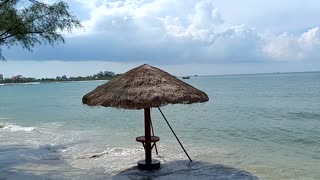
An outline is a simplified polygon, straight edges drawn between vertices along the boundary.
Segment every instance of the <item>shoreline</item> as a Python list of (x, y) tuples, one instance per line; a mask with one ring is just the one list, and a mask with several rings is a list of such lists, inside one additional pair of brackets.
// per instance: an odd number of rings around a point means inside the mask
[(11, 83), (0, 83), (0, 86), (8, 86), (23, 85), (35, 85), (42, 84), (57, 83), (67, 83), (82, 82), (98, 81), (108, 81), (107, 79), (105, 80), (85, 80), (73, 81), (75, 80), (71, 81), (45, 81), (41, 82), (37, 81), (27, 82)]
[[(306, 71), (302, 72), (276, 72), (258, 73), (253, 73), (245, 74), (247, 73), (231, 74), (222, 74), (204, 75), (188, 75), (188, 76), (193, 78), (206, 77), (217, 77), (223, 76), (247, 76), (262, 75), (260, 76), (267, 75), (277, 75), (296, 74), (307, 74), (320, 73), (320, 71)], [(69, 80), (61, 81), (63, 80), (47, 81), (35, 81), (17, 82), (0, 82), (0, 86), (22, 85), (32, 85), (46, 83), (60, 83), (79, 82), (98, 81), (107, 81), (113, 79), (111, 78), (109, 79), (100, 79), (94, 80), (96, 79), (88, 80)], [(186, 76), (175, 76), (179, 79), (181, 79)]]

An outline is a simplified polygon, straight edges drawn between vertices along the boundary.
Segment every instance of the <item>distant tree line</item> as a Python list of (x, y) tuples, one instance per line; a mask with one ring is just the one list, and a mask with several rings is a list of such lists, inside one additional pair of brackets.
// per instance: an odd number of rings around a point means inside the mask
[[(108, 80), (115, 76), (115, 73), (111, 71), (103, 71), (105, 72), (100, 71), (99, 73), (92, 75), (84, 77), (79, 76), (77, 77), (73, 77), (67, 78), (66, 76), (62, 76), (61, 79), (63, 80), (78, 81), (95, 80)], [(59, 78), (58, 76), (56, 79)]]
[(114, 72), (110, 71), (103, 71), (105, 72), (100, 71), (99, 73), (88, 76), (68, 77), (66, 75), (60, 76), (55, 77), (57, 78), (42, 78), (38, 79), (29, 77), (24, 77), (20, 75), (12, 77), (13, 78), (6, 78), (0, 79), (0, 82), (3, 83), (18, 83), (37, 82), (51, 82), (70, 81), (80, 81), (99, 80), (109, 80), (115, 76), (117, 75)]

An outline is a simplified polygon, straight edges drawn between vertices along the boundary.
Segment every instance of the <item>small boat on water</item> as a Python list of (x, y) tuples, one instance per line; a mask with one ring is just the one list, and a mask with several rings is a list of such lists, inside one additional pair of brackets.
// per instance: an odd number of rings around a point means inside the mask
[(182, 79), (190, 79), (190, 76), (183, 76)]

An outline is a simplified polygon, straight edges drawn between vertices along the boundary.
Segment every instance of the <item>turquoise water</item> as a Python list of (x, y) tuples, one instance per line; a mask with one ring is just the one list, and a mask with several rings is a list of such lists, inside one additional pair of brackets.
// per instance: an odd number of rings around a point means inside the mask
[[(126, 110), (100, 107), (94, 108), (82, 105), (82, 96), (104, 82), (100, 81), (4, 86), (0, 86), (0, 123), (5, 126), (0, 131), (0, 177), (21, 178), (29, 177), (33, 179), (46, 177), (54, 179), (60, 179), (64, 177), (91, 179), (97, 179), (106, 177), (140, 179), (146, 178), (173, 179), (290, 179), (320, 179), (320, 73), (289, 73), (283, 74), (236, 75), (225, 76), (191, 77), (186, 82), (206, 92), (210, 99), (208, 103), (189, 105), (169, 105), (162, 108), (169, 121), (192, 158), (195, 162), (191, 164), (187, 163), (187, 159), (165, 123), (157, 109), (152, 109), (152, 116), (155, 133), (162, 140), (158, 143), (159, 155), (153, 156), (162, 161), (162, 170), (151, 173), (145, 173), (133, 168), (138, 160), (144, 158), (144, 152), (140, 143), (135, 142), (135, 137), (143, 135), (143, 110)], [(97, 154), (101, 156), (94, 158), (89, 157)]]

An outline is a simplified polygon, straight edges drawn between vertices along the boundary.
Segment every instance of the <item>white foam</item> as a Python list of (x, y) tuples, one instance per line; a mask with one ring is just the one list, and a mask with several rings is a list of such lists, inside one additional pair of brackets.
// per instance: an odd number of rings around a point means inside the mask
[(25, 83), (12, 83), (0, 84), (0, 86), (8, 86), (23, 85), (37, 85), (42, 83), (40, 82), (27, 82)]
[(27, 82), (29, 83), (24, 83), (22, 84), (29, 85), (33, 85), (42, 84), (39, 82)]
[(5, 125), (2, 129), (11, 131), (15, 132), (16, 131), (24, 131), (29, 132), (35, 130), (35, 127), (23, 127), (15, 125)]

